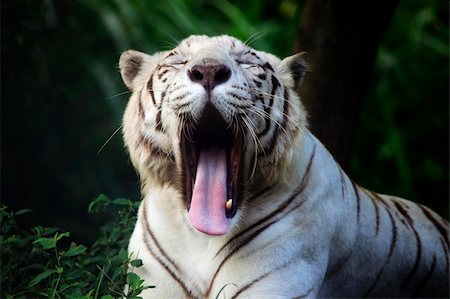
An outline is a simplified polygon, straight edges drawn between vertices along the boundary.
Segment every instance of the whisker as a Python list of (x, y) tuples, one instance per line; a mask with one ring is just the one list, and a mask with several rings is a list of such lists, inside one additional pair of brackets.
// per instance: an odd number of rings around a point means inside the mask
[(170, 50), (177, 47), (179, 43), (180, 42), (173, 37), (174, 36), (169, 36), (169, 38), (173, 41), (163, 40), (158, 40), (158, 43), (165, 44), (165, 46), (164, 47), (160, 47), (158, 48), (162, 49)]
[[(301, 127), (297, 120), (292, 117), (289, 115), (283, 112), (281, 113), (292, 122), (296, 128), (301, 129)], [(296, 105), (292, 101), (287, 99), (283, 97), (278, 96), (274, 96), (274, 98), (278, 98), (286, 100), (286, 102), (292, 105)], [(273, 95), (266, 93), (265, 94), (269, 96), (273, 96)], [(252, 107), (260, 109), (262, 109), (255, 106)]]
[(266, 35), (266, 32), (263, 30), (253, 33), (247, 40), (243, 43), (248, 46), (252, 46), (255, 41), (261, 38)]
[(254, 177), (256, 170), (258, 158), (258, 155), (261, 148), (262, 153), (265, 155), (264, 147), (262, 146), (261, 142), (257, 136), (254, 126), (252, 125), (253, 123), (243, 109), (240, 109), (243, 114), (242, 121), (250, 135), (253, 141), (255, 149), (255, 152), (253, 161), (253, 165), (251, 174), (249, 178), (250, 182)]
[[(171, 45), (174, 47), (174, 48), (179, 45), (180, 42), (175, 38), (171, 35), (169, 35), (170, 39), (174, 42), (176, 43), (174, 44)], [(167, 42), (165, 42), (169, 44), (171, 43)]]
[(249, 178), (249, 181), (253, 180), (256, 171), (258, 156), (258, 150), (259, 152), (258, 145), (262, 148), (263, 152), (264, 150), (251, 125), (247, 119), (246, 118), (248, 117), (246, 117), (242, 119), (247, 128), (250, 133), (251, 136), (254, 143), (255, 149), (254, 157), (253, 161), (253, 165), (251, 174)]
[(257, 107), (251, 107), (249, 110), (259, 116), (263, 119), (269, 119), (269, 120), (274, 122), (282, 129), (285, 134), (287, 134), (287, 132), (285, 129), (273, 116), (262, 109)]
[(129, 93), (133, 93), (132, 92), (128, 90), (111, 96), (105, 98), (105, 100), (109, 100), (116, 97)]
[(109, 142), (117, 133), (123, 126), (123, 124), (121, 124), (112, 134), (101, 147), (98, 151), (97, 154), (97, 155), (100, 154), (100, 153)]

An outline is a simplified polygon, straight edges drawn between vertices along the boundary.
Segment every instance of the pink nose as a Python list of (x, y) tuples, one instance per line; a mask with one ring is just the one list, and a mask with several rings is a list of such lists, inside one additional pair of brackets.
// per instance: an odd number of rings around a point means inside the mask
[(210, 91), (216, 86), (227, 81), (231, 77), (231, 72), (229, 68), (223, 64), (217, 64), (213, 65), (197, 65), (193, 66), (189, 71), (188, 69), (188, 75), (192, 82), (200, 83), (208, 91)]

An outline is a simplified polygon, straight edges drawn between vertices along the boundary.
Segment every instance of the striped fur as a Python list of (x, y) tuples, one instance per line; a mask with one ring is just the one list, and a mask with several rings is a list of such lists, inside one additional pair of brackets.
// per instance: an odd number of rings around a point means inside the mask
[[(446, 221), (426, 207), (395, 197), (378, 194), (360, 187), (345, 174), (321, 143), (308, 131), (305, 111), (294, 89), (301, 81), (307, 69), (304, 54), (299, 54), (281, 60), (270, 54), (255, 50), (231, 37), (192, 36), (181, 42), (174, 50), (149, 55), (131, 50), (121, 55), (120, 66), (123, 81), (132, 92), (124, 117), (124, 139), (132, 161), (141, 178), (143, 199), (135, 229), (129, 244), (129, 252), (143, 260), (143, 266), (134, 270), (149, 283), (157, 287), (145, 291), (144, 298), (215, 298), (220, 293), (219, 298), (312, 298), (449, 297), (449, 227)], [(229, 219), (229, 230), (221, 236), (210, 236), (196, 230), (187, 218), (193, 186), (185, 180), (191, 163), (184, 153), (188, 152), (182, 138), (192, 138), (208, 101), (212, 103), (235, 136), (243, 136), (242, 152), (236, 185), (240, 199), (235, 216)], [(202, 85), (189, 79), (188, 72), (193, 66), (215, 60), (232, 71), (228, 80), (214, 87), (209, 96)]]

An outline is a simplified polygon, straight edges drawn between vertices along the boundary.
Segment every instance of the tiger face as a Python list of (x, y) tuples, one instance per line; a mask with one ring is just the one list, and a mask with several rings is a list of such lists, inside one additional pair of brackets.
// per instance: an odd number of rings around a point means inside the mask
[(238, 40), (228, 36), (211, 37), (203, 36), (192, 36), (182, 41), (175, 49), (150, 55), (132, 50), (122, 53), (119, 65), (122, 77), (126, 85), (132, 92), (124, 117), (124, 139), (134, 165), (140, 174), (144, 196), (153, 185), (176, 190), (183, 211), (195, 229), (209, 235), (225, 235), (235, 221), (236, 215), (243, 217), (249, 198), (289, 176), (290, 157), (292, 153), (292, 145), (298, 142), (306, 125), (306, 115), (294, 90), (300, 83), (307, 69), (306, 55), (302, 53), (281, 60), (270, 54), (255, 50)]

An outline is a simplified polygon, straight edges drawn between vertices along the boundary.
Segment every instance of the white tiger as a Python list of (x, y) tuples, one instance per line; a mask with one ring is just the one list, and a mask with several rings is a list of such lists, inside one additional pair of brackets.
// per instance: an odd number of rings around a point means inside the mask
[(123, 53), (119, 64), (122, 77), (132, 94), (125, 112), (123, 124), (124, 139), (133, 163), (141, 178), (143, 197), (135, 229), (129, 244), (129, 252), (143, 261), (143, 266), (134, 270), (149, 284), (157, 286), (142, 293), (145, 298), (218, 298), (441, 297), (449, 297), (449, 234), (448, 223), (426, 207), (395, 197), (377, 194), (356, 185), (341, 169), (321, 143), (308, 130), (305, 110), (295, 92), (307, 69), (306, 54), (302, 53), (281, 60), (273, 55), (255, 50), (231, 36), (191, 36), (180, 43), (175, 49), (150, 55), (132, 50)]

